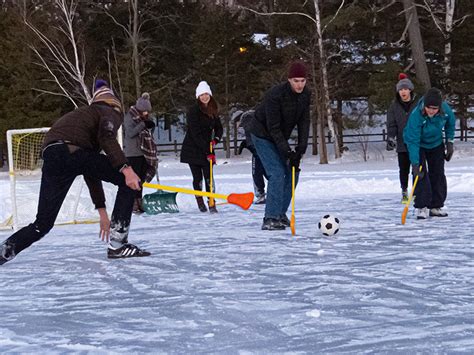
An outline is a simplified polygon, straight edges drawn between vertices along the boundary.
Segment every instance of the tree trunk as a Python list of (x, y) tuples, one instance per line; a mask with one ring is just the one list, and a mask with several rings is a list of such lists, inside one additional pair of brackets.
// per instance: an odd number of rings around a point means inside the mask
[[(312, 90), (313, 94), (316, 98), (315, 102), (313, 102), (312, 106), (312, 110), (313, 114), (311, 118), (312, 130), (313, 135), (312, 138), (312, 154), (317, 156), (318, 152), (318, 146), (321, 140), (318, 141), (318, 136), (319, 136), (318, 132), (319, 128), (318, 123), (321, 118), (319, 114), (319, 89), (318, 84), (316, 80), (316, 69), (315, 71), (316, 64), (316, 60), (315, 55), (316, 49), (312, 47), (311, 54), (311, 69), (310, 67), (312, 73), (311, 78)], [(324, 138), (322, 144), (325, 144)], [(314, 47), (314, 45), (311, 46)], [(319, 151), (322, 152), (322, 150)], [(327, 155), (326, 158), (327, 161)]]
[[(273, 18), (271, 15), (268, 20), (268, 27), (270, 50), (272, 51), (276, 50), (277, 46), (276, 45), (276, 38), (274, 28), (274, 23)], [(268, 12), (270, 13), (274, 12), (274, 4), (275, 0), (268, 0)]]
[(318, 38), (318, 43), (320, 60), (320, 64), (322, 80), (322, 95), (321, 95), (323, 106), (326, 112), (327, 118), (328, 127), (334, 140), (334, 144), (335, 156), (336, 159), (341, 157), (341, 153), (338, 147), (338, 138), (337, 133), (334, 128), (330, 97), (329, 94), (329, 89), (327, 69), (324, 46), (322, 36), (320, 15), (319, 4), (318, 0), (314, 0), (316, 29)]
[(445, 43), (444, 64), (444, 69), (447, 80), (451, 70), (451, 54), (452, 50), (451, 45), (451, 35), (453, 27), (454, 14), (455, 8), (455, 0), (446, 0), (446, 15), (445, 19), (446, 25), (446, 34), (447, 38)]
[(131, 15), (134, 19), (130, 18), (132, 29), (131, 33), (132, 55), (132, 63), (135, 82), (136, 96), (137, 98), (141, 96), (141, 77), (140, 63), (138, 43), (139, 41), (139, 30), (138, 7), (138, 0), (133, 0), (130, 2), (131, 10)]
[(430, 78), (426, 61), (423, 43), (418, 16), (414, 0), (402, 0), (405, 12), (406, 21), (408, 25), (408, 31), (412, 54), (414, 60), (417, 80), (422, 84), (425, 90), (429, 89), (431, 86)]

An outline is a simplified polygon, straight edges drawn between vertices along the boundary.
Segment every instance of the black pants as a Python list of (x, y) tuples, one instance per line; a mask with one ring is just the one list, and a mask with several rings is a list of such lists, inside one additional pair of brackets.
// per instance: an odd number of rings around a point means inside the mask
[(406, 190), (408, 186), (408, 184), (410, 169), (411, 164), (410, 163), (409, 156), (408, 152), (400, 152), (396, 155), (398, 155), (399, 176), (400, 184), (402, 190)]
[[(206, 191), (211, 193), (210, 188), (210, 165), (204, 166), (192, 164), (189, 164), (193, 178), (193, 189), (195, 190), (202, 191), (202, 181), (204, 177)], [(213, 193), (215, 190), (215, 185), (213, 180)]]
[[(142, 182), (144, 182), (148, 168), (148, 164), (144, 156), (138, 156), (134, 157), (127, 157), (128, 161), (129, 161), (130, 165), (137, 175), (138, 175)], [(135, 198), (142, 198), (142, 191), (144, 190), (138, 190), (140, 191), (135, 191)]]
[(14, 254), (17, 254), (47, 234), (52, 228), (65, 198), (75, 178), (79, 175), (84, 175), (97, 178), (104, 181), (112, 183), (119, 186), (111, 219), (111, 242), (124, 243), (128, 242), (128, 232), (133, 207), (134, 191), (126, 185), (124, 175), (112, 166), (106, 155), (80, 149), (71, 154), (66, 144), (56, 144), (45, 149), (43, 153), (43, 164), (39, 200), (38, 209), (35, 222), (21, 229), (8, 238), (6, 243), (13, 245)]
[(257, 154), (252, 154), (252, 176), (254, 185), (254, 189), (257, 196), (259, 196), (265, 194), (265, 185), (264, 176), (268, 181), (268, 178), (266, 174), (263, 166), (260, 159)]
[(444, 168), (445, 161), (444, 158), (444, 144), (439, 145), (441, 146), (431, 149), (420, 148), (420, 163), (421, 161), (423, 171), (425, 171), (425, 175), (423, 179), (419, 179), (414, 193), (416, 197), (414, 204), (415, 208), (422, 208), (426, 207), (430, 208), (439, 208), (443, 207), (447, 196), (447, 183)]

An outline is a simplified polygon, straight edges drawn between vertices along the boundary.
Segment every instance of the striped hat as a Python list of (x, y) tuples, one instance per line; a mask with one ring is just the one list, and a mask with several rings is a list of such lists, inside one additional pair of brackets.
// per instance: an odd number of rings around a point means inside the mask
[(102, 85), (94, 92), (93, 97), (91, 103), (103, 102), (107, 104), (117, 111), (121, 113), (123, 112), (122, 105), (120, 101), (115, 95), (114, 93), (108, 86)]

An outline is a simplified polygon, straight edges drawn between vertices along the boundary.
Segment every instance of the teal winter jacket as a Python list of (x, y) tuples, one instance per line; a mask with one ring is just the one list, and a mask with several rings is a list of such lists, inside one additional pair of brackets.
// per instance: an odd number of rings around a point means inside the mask
[(430, 149), (435, 148), (443, 143), (443, 130), (445, 142), (454, 142), (455, 126), (455, 116), (449, 105), (443, 100), (441, 108), (436, 115), (430, 117), (424, 113), (424, 101), (421, 99), (410, 115), (403, 132), (403, 137), (404, 141), (407, 146), (410, 160), (412, 164), (420, 164), (420, 148)]

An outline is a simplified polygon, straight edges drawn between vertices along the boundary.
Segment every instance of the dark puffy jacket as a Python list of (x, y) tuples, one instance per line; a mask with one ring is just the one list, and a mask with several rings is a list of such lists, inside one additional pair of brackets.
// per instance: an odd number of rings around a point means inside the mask
[(407, 148), (404, 142), (403, 137), (403, 131), (406, 125), (409, 116), (411, 112), (416, 105), (416, 100), (414, 96), (412, 98), (410, 102), (406, 104), (402, 104), (399, 94), (397, 93), (395, 98), (392, 102), (387, 112), (387, 131), (388, 139), (396, 139), (397, 143), (397, 147), (396, 150), (398, 153), (403, 152), (407, 152)]
[(46, 135), (44, 140), (43, 147), (47, 146), (49, 143), (60, 140), (68, 142), (84, 149), (99, 152), (103, 150), (114, 167), (118, 169), (128, 162), (117, 140), (117, 132), (123, 122), (123, 116), (108, 105), (103, 103), (95, 103), (91, 105), (79, 108), (64, 115), (56, 121)]
[(255, 111), (255, 117), (250, 128), (250, 132), (256, 136), (262, 138), (267, 139), (275, 143), (282, 157), (285, 159), (290, 148), (288, 141), (294, 128), (297, 126), (298, 130), (298, 140), (297, 151), (303, 154), (306, 152), (308, 142), (310, 121), (309, 113), (310, 103), (310, 92), (306, 87), (301, 94), (294, 93), (289, 83), (285, 82), (274, 87), (267, 91), (261, 104), (258, 105)]
[(187, 129), (181, 151), (181, 162), (196, 165), (207, 166), (209, 163), (206, 156), (210, 153), (210, 143), (212, 139), (212, 133), (214, 130), (214, 138), (219, 142), (223, 133), (223, 128), (221, 123), (219, 117), (213, 118), (202, 112), (202, 111), (197, 103), (189, 109), (187, 117)]
[[(128, 162), (117, 140), (117, 132), (123, 121), (122, 115), (105, 103), (95, 103), (91, 105), (79, 108), (64, 115), (56, 121), (46, 135), (43, 144), (43, 148), (49, 144), (56, 141), (66, 141), (85, 150), (91, 150), (98, 153), (103, 150), (106, 154), (113, 167), (119, 169)], [(105, 207), (105, 197), (101, 181), (84, 175), (85, 181), (89, 189), (92, 200), (97, 208)]]

